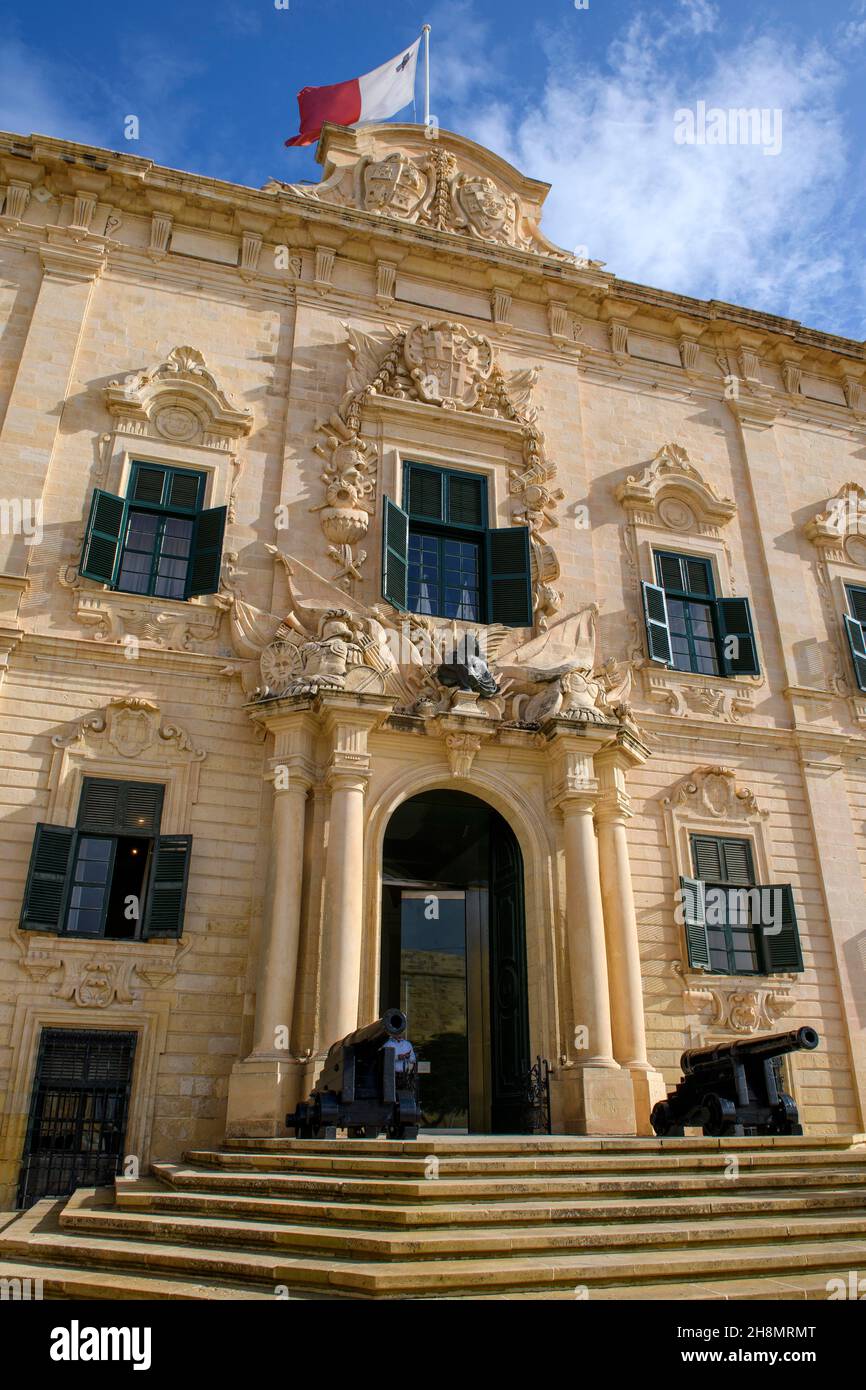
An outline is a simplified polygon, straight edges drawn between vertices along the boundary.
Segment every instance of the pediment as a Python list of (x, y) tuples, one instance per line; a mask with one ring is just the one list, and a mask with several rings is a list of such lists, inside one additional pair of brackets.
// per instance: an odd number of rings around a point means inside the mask
[(434, 230), (468, 236), (489, 244), (538, 254), (575, 263), (575, 257), (552, 244), (540, 230), (542, 207), (550, 185), (527, 177), (499, 156), (462, 136), (436, 128), (434, 139), (423, 125), (383, 123), (351, 128), (325, 124), (315, 156), (325, 169), (319, 185), (294, 184), (280, 185), (303, 197)]

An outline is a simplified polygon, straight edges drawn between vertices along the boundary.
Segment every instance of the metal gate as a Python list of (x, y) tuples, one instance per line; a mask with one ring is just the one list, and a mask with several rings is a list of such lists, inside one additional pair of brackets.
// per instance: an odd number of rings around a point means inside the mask
[(67, 1196), (78, 1187), (111, 1184), (123, 1155), (136, 1035), (132, 1033), (54, 1029), (44, 1029), (41, 1037), (18, 1196), (19, 1207), (28, 1207), (41, 1198)]

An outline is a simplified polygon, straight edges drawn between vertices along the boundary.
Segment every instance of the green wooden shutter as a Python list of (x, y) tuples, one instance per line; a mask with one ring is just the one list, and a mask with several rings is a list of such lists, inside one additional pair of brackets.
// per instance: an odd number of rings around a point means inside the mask
[(165, 505), (172, 508), (179, 508), (187, 510), (194, 510), (198, 504), (203, 475), (190, 472), (172, 471), (170, 477), (167, 497)]
[(167, 469), (152, 465), (135, 464), (128, 496), (129, 500), (159, 505), (162, 501)]
[(768, 973), (779, 972), (803, 972), (804, 966), (800, 938), (791, 885), (761, 886), (761, 893), (780, 891), (782, 895), (781, 931), (771, 934), (760, 927), (756, 927), (756, 935), (760, 941), (765, 967)]
[(725, 837), (719, 841), (723, 858), (725, 882), (739, 886), (749, 887), (754, 884), (754, 875), (751, 846), (748, 840), (735, 839)]
[(79, 573), (83, 576), (108, 585), (114, 584), (120, 556), (122, 541), (126, 527), (127, 505), (124, 499), (97, 488), (93, 496), (85, 537)]
[(128, 782), (98, 778), (84, 778), (77, 819), (78, 829), (92, 833), (149, 837), (158, 834), (165, 788), (162, 784)]
[(404, 499), (409, 515), (420, 520), (441, 522), (445, 521), (444, 496), (445, 473), (441, 470), (424, 467), (410, 463), (406, 469), (406, 482)]
[(446, 480), (447, 494), (446, 518), (448, 523), (470, 526), (481, 528), (486, 524), (485, 505), (486, 479), (477, 476), (449, 473)]
[(658, 552), (655, 555), (657, 577), (660, 585), (666, 590), (670, 590), (674, 592), (685, 592), (686, 578), (683, 573), (681, 557)]
[(862, 626), (866, 626), (866, 588), (846, 585), (849, 607), (851, 614)]
[(653, 660), (667, 666), (672, 665), (672, 650), (664, 588), (643, 581), (642, 585), (643, 602), (649, 657)]
[(155, 842), (143, 919), (142, 936), (146, 939), (178, 938), (182, 932), (192, 841), (192, 835), (171, 835), (158, 837)]
[[(745, 674), (758, 675), (760, 671), (749, 602), (746, 598), (722, 598), (715, 601), (719, 622), (719, 636), (725, 676)], [(736, 656), (729, 658), (723, 653), (727, 637), (737, 638)]]
[(846, 614), (844, 618), (846, 634), (852, 658), (857, 683), (859, 690), (866, 691), (866, 631), (860, 622)]
[(382, 574), (382, 594), (385, 600), (401, 611), (407, 611), (408, 604), (408, 515), (389, 498), (385, 496), (383, 517)]
[(683, 557), (682, 562), (685, 573), (686, 587), (686, 592), (698, 596), (713, 597), (714, 589), (711, 566), (707, 560), (690, 557)]
[(76, 830), (67, 827), (38, 823), (36, 827), (20, 920), (21, 929), (51, 932), (61, 931), (77, 838)]
[(489, 622), (516, 627), (531, 627), (533, 622), (533, 608), (529, 527), (515, 526), (488, 530), (487, 554)]
[(704, 896), (704, 885), (702, 881), (681, 876), (679, 881), (683, 907), (684, 923), (689, 964), (694, 968), (710, 970), (711, 965), (710, 950), (705, 919)]
[(717, 883), (723, 881), (725, 876), (720, 840), (716, 837), (693, 835), (692, 840), (692, 855), (694, 872), (701, 881)]
[(223, 506), (206, 510), (197, 515), (193, 545), (187, 582), (187, 597), (218, 592), (220, 579), (223, 542), (226, 520), (227, 508)]

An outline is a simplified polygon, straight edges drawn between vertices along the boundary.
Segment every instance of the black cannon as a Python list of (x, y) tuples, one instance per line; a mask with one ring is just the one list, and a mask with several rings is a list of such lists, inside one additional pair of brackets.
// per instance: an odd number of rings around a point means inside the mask
[(389, 1138), (417, 1138), (420, 1115), (417, 1085), (417, 1064), (411, 1051), (408, 1058), (398, 1057), (396, 1048), (388, 1043), (406, 1031), (407, 1018), (399, 1009), (388, 1009), (381, 1019), (348, 1035), (330, 1047), (318, 1080), (307, 1101), (299, 1104), (294, 1112), (286, 1117), (287, 1128), (294, 1129), (297, 1138), (335, 1138), (337, 1129), (346, 1129), (350, 1138), (360, 1137), (375, 1138), (383, 1129)]
[(681, 1057), (682, 1078), (673, 1092), (654, 1106), (650, 1118), (655, 1134), (666, 1137), (682, 1137), (686, 1126), (701, 1126), (705, 1136), (780, 1135), (798, 1135), (803, 1133), (795, 1101), (781, 1089), (778, 1058), (794, 1051), (815, 1049), (820, 1041), (818, 1033), (811, 1027), (802, 1027), (793, 1031), (749, 1040), (742, 1039), (684, 1052)]

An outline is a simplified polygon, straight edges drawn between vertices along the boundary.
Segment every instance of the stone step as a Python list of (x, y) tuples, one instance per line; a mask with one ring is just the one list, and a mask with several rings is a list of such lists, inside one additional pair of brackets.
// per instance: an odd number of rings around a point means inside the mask
[(696, 1135), (674, 1139), (553, 1135), (519, 1136), (441, 1135), (435, 1132), (426, 1132), (411, 1140), (368, 1139), (300, 1140), (292, 1138), (227, 1138), (221, 1148), (235, 1152), (301, 1153), (330, 1155), (345, 1154), (417, 1155), (419, 1149), (426, 1153), (482, 1156), (487, 1155), (523, 1155), (531, 1153), (624, 1153), (708, 1152), (731, 1149), (767, 1152), (784, 1148), (797, 1155), (811, 1150), (820, 1151), (848, 1150), (856, 1146), (866, 1151), (866, 1135), (822, 1135), (713, 1138)]
[(47, 1300), (150, 1300), (271, 1300), (274, 1296), (260, 1287), (242, 1288), (236, 1285), (229, 1287), (215, 1282), (168, 1277), (156, 1278), (150, 1274), (130, 1275), (113, 1272), (109, 1280), (99, 1269), (81, 1269), (65, 1266), (0, 1259), (0, 1281), (18, 1281), (28, 1280), (31, 1291), (41, 1290), (39, 1296)]
[(724, 1220), (645, 1222), (637, 1233), (630, 1222), (562, 1223), (554, 1227), (490, 1226), (464, 1230), (449, 1228), (395, 1233), (329, 1224), (320, 1226), (250, 1219), (118, 1211), (113, 1205), (100, 1205), (93, 1190), (80, 1190), (66, 1205), (59, 1219), (63, 1232), (83, 1232), (178, 1244), (257, 1247), (355, 1260), (389, 1260), (462, 1258), (530, 1253), (658, 1248), (721, 1244), (729, 1238), (742, 1243), (796, 1240), (800, 1242), (866, 1236), (866, 1215), (801, 1214), (784, 1218), (726, 1215)]
[(862, 1188), (842, 1186), (774, 1195), (759, 1191), (751, 1195), (714, 1193), (700, 1197), (656, 1197), (648, 1195), (628, 1200), (603, 1195), (552, 1202), (541, 1200), (400, 1205), (393, 1203), (334, 1202), (232, 1193), (171, 1189), (155, 1179), (118, 1178), (114, 1187), (117, 1210), (210, 1214), (217, 1217), (255, 1217), (271, 1220), (397, 1228), (468, 1227), (493, 1223), (545, 1224), (562, 1221), (591, 1220), (643, 1221), (657, 1219), (688, 1220), (715, 1215), (776, 1213), (793, 1215), (807, 1211), (850, 1211), (858, 1215), (866, 1209), (866, 1195)]
[[(573, 1173), (565, 1176), (482, 1179), (466, 1176), (458, 1179), (366, 1178), (232, 1169), (159, 1163), (153, 1165), (154, 1174), (172, 1187), (229, 1193), (241, 1192), (350, 1201), (369, 1199), (429, 1203), (446, 1201), (489, 1202), (516, 1197), (583, 1197), (594, 1193), (651, 1194), (729, 1192), (731, 1184), (722, 1167), (700, 1174), (682, 1174), (675, 1170), (638, 1176), (601, 1176)], [(775, 1190), (835, 1187), (841, 1184), (866, 1187), (866, 1165), (855, 1168), (830, 1168), (811, 1171), (741, 1171), (736, 1181), (740, 1190)]]
[(432, 1167), (437, 1177), (464, 1176), (474, 1181), (503, 1176), (608, 1173), (713, 1173), (727, 1165), (733, 1153), (741, 1169), (786, 1171), (792, 1178), (805, 1169), (838, 1168), (861, 1168), (866, 1174), (866, 1149), (808, 1151), (794, 1155), (783, 1150), (766, 1152), (748, 1150), (740, 1153), (733, 1144), (729, 1149), (682, 1153), (675, 1151), (630, 1154), (572, 1153), (476, 1156), (467, 1152), (441, 1156), (418, 1151), (412, 1156), (400, 1154), (312, 1153), (291, 1151), (228, 1151), (216, 1149), (186, 1151), (184, 1161), (194, 1166), (237, 1171), (262, 1171), (322, 1175), (414, 1177), (429, 1179)]
[(592, 1292), (596, 1286), (676, 1284), (734, 1278), (787, 1278), (805, 1270), (810, 1276), (862, 1268), (866, 1259), (866, 1238), (848, 1237), (806, 1242), (790, 1239), (781, 1242), (741, 1244), (727, 1241), (722, 1246), (685, 1249), (552, 1253), (428, 1261), (410, 1260), (379, 1263), (212, 1248), (135, 1240), (122, 1237), (77, 1236), (52, 1228), (51, 1213), (46, 1214), (21, 1237), (16, 1236), (17, 1222), (0, 1235), (0, 1257), (12, 1263), (16, 1254), (33, 1263), (108, 1271), (106, 1278), (149, 1271), (159, 1278), (170, 1276), (248, 1286), (259, 1283), (276, 1294), (281, 1288), (299, 1288), (320, 1296), (339, 1292), (356, 1297), (418, 1298), (500, 1293), (513, 1290), (535, 1294), (571, 1289), (574, 1297), (584, 1285)]

